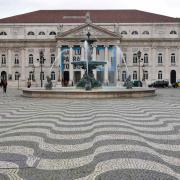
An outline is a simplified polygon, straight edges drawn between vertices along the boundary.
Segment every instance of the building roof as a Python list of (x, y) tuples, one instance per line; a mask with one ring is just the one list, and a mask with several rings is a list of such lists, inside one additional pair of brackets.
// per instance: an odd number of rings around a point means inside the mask
[(157, 23), (180, 22), (180, 18), (175, 18), (157, 14), (142, 11), (136, 10), (38, 10), (40, 11), (36, 11), (28, 13), (0, 19), (0, 23), (83, 23), (85, 22), (84, 15), (85, 17), (88, 11), (90, 15), (90, 17), (93, 23)]

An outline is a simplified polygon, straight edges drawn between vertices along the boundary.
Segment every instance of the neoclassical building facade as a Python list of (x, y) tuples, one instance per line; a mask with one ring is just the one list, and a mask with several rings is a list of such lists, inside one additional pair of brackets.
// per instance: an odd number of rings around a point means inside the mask
[[(44, 82), (48, 74), (55, 86), (60, 79), (64, 86), (75, 85), (83, 75), (83, 70), (73, 66), (71, 62), (85, 60), (85, 53), (84, 44), (82, 40), (87, 38), (88, 31), (92, 38), (97, 40), (92, 47), (92, 61), (106, 61), (106, 66), (97, 68), (94, 72), (95, 77), (105, 85), (116, 85), (118, 81), (122, 82), (126, 79), (127, 75), (131, 75), (131, 80), (145, 80), (148, 84), (156, 80), (168, 80), (171, 84), (180, 78), (180, 19), (160, 15), (136, 10), (42, 10), (6, 18), (0, 20), (0, 74), (2, 79), (7, 79), (10, 86), (17, 86), (17, 80), (21, 86), (26, 86), (27, 79), (30, 79), (34, 85), (41, 86), (41, 77)], [(43, 60), (40, 64), (40, 52), (43, 53)], [(141, 51), (141, 57), (136, 56), (138, 51)]]

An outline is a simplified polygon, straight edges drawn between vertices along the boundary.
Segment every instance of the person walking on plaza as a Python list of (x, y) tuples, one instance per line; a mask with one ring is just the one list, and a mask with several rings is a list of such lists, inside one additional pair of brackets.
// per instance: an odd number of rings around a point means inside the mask
[(2, 80), (3, 93), (6, 93), (7, 89), (7, 80)]

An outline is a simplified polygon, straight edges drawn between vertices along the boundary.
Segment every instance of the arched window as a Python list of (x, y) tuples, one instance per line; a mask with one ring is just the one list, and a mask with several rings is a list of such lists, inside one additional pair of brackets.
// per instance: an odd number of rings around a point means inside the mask
[(158, 56), (158, 64), (162, 64), (162, 53), (159, 53)]
[(6, 35), (8, 34), (4, 31), (2, 31), (1, 33), (0, 31), (0, 35)]
[(44, 72), (41, 73), (40, 71), (40, 81), (41, 79), (44, 80)]
[(53, 64), (55, 60), (55, 54), (51, 54), (51, 64)]
[(174, 30), (173, 30), (169, 33), (172, 34), (176, 34), (178, 33)]
[(29, 56), (29, 64), (32, 65), (33, 63), (33, 55), (31, 53)]
[(2, 53), (1, 60), (2, 65), (5, 65), (6, 63), (6, 56), (7, 55), (3, 54)]
[(175, 57), (175, 53), (172, 53), (171, 56), (171, 64), (175, 64), (176, 62)]
[(162, 78), (162, 71), (158, 71), (158, 79), (161, 80)]
[(33, 72), (31, 70), (29, 73), (29, 80), (33, 80)]
[(143, 78), (144, 80), (148, 80), (148, 71), (143, 71)]
[(19, 58), (18, 54), (15, 54), (15, 59), (14, 64), (19, 64)]
[(133, 63), (137, 63), (137, 54), (135, 52), (133, 55)]
[(133, 80), (137, 80), (137, 71), (133, 71)]
[(15, 72), (15, 80), (18, 80), (19, 78), (19, 72)]
[[(123, 57), (122, 62), (123, 63), (127, 63), (127, 54), (125, 53), (123, 53)], [(124, 61), (125, 61), (126, 62), (124, 62)]]
[(148, 61), (148, 54), (146, 54), (148, 53), (144, 54), (144, 63), (146, 63), (147, 65)]
[(127, 35), (127, 31), (122, 31), (121, 34), (123, 35)]
[(122, 81), (124, 82), (126, 79), (126, 71), (123, 71), (122, 74)]
[(55, 72), (53, 70), (51, 73), (51, 80), (55, 80)]
[(31, 31), (29, 31), (27, 35), (35, 35), (35, 33)]
[(56, 35), (56, 32), (52, 31), (48, 34), (51, 35)]
[(39, 35), (45, 35), (45, 32), (41, 31), (40, 33), (39, 31)]
[(149, 31), (145, 31), (141, 34), (145, 35), (149, 35)]
[(134, 31), (133, 30), (132, 35), (138, 35), (138, 32), (136, 31)]

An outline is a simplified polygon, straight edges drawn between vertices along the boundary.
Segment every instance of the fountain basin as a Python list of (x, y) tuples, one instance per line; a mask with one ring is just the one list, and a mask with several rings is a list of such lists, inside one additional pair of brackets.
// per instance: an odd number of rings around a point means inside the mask
[(137, 98), (154, 96), (156, 95), (155, 91), (157, 90), (153, 88), (138, 88), (128, 89), (121, 87), (122, 88), (114, 87), (106, 87), (94, 89), (87, 91), (83, 89), (79, 89), (74, 87), (63, 87), (61, 88), (54, 88), (51, 90), (46, 90), (42, 88), (27, 88), (22, 90), (22, 94), (24, 97), (35, 98), (53, 98), (72, 99), (96, 99), (115, 98)]

